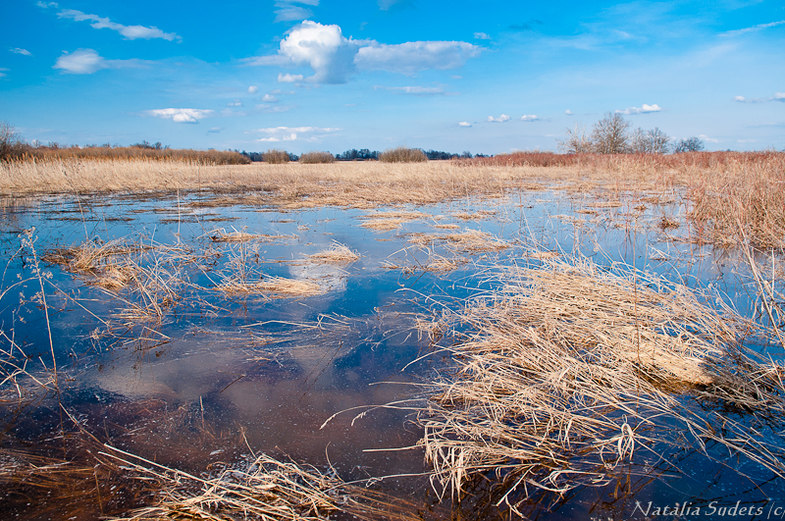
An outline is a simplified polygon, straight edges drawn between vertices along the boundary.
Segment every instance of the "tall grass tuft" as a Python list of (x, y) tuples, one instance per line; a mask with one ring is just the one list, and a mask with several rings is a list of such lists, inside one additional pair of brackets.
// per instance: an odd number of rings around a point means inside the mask
[(331, 163), (335, 162), (335, 156), (329, 152), (323, 151), (315, 151), (302, 154), (299, 159), (299, 163), (312, 164), (327, 163)]
[(388, 163), (402, 163), (423, 162), (427, 161), (427, 157), (421, 149), (400, 147), (394, 149), (386, 150), (379, 155), (379, 160)]
[(277, 164), (282, 164), (287, 163), (291, 160), (288, 152), (282, 150), (270, 149), (262, 155), (264, 163)]

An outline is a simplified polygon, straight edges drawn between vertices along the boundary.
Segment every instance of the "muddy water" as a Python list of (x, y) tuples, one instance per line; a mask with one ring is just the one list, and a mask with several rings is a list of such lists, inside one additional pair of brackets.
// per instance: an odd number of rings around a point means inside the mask
[[(428, 334), (416, 329), (416, 317), (455, 305), (488, 286), (487, 271), (501, 265), (537, 262), (526, 254), (533, 249), (584, 254), (605, 265), (621, 261), (692, 285), (717, 290), (745, 316), (757, 313), (749, 276), (733, 254), (697, 245), (688, 227), (661, 229), (661, 217), (682, 218), (685, 210), (674, 202), (643, 203), (638, 199), (621, 199), (616, 207), (590, 197), (543, 191), (492, 201), (469, 200), (404, 210), (426, 214), (391, 231), (376, 231), (361, 226), (366, 214), (386, 211), (326, 208), (283, 212), (260, 206), (211, 207), (206, 195), (183, 196), (50, 198), (3, 206), (0, 222), (0, 254), (4, 269), (0, 283), (0, 327), (5, 333), (0, 344), (31, 376), (21, 374), (2, 386), (2, 448), (55, 457), (65, 454), (63, 436), (81, 429), (104, 441), (164, 465), (200, 474), (220, 464), (240, 462), (257, 452), (335, 470), (345, 481), (387, 477), (375, 486), (416, 502), (426, 517), (492, 518), (503, 514), (483, 501), (452, 505), (447, 498), (440, 505), (426, 478), (415, 476), (427, 471), (421, 450), (378, 451), (415, 445), (420, 436), (406, 408), (419, 404), (417, 385), (446, 362), (435, 356), (407, 365), (428, 350)], [(670, 461), (651, 460), (646, 476), (620, 475), (620, 485), (580, 490), (566, 498), (538, 497), (527, 513), (538, 519), (645, 519), (640, 508), (690, 503), (702, 506), (757, 502), (785, 501), (781, 483), (749, 462), (732, 462), (721, 450), (710, 448), (717, 461), (690, 453), (675, 453)], [(144, 302), (144, 296), (103, 290), (89, 273), (75, 273), (41, 259), (47, 252), (93, 240), (121, 239), (144, 248), (137, 258), (177, 274), (176, 299), (156, 321), (128, 321), (117, 317), (131, 301)], [(130, 493), (106, 508), (51, 496), (50, 490), (15, 484), (0, 502), (3, 519), (92, 519), (143, 504), (149, 497)], [(316, 282), (323, 290), (317, 296), (229, 295), (214, 290), (223, 278), (237, 273), (238, 258), (253, 279), (275, 276)], [(510, 243), (501, 251), (462, 251), (441, 240), (420, 247), (409, 242), (411, 234), (448, 234), (468, 230), (483, 230)], [(306, 257), (338, 242), (359, 253), (358, 261), (343, 265), (319, 264)], [(455, 270), (429, 272), (421, 268), (437, 255), (466, 261)], [(239, 243), (215, 242), (212, 237), (235, 231), (270, 236)], [(162, 245), (181, 248), (189, 254), (173, 262), (149, 253)], [(37, 382), (50, 377), (54, 352), (60, 394), (42, 391)], [(49, 318), (47, 325), (35, 264), (40, 262)], [(23, 245), (25, 230), (32, 230), (33, 248)], [(727, 468), (742, 464), (745, 478)], [(3, 378), (14, 369), (5, 363)]]

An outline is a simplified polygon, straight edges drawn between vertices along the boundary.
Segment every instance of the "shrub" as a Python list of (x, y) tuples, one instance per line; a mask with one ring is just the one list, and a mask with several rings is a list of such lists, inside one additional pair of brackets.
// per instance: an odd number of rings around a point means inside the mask
[(302, 154), (299, 159), (300, 163), (312, 164), (321, 163), (331, 163), (335, 162), (335, 158), (330, 152), (322, 151), (315, 151)]
[(379, 154), (379, 161), (386, 162), (392, 163), (397, 162), (422, 162), (427, 161), (427, 157), (421, 149), (416, 149), (410, 148), (401, 147), (393, 149), (387, 150)]
[(290, 160), (290, 155), (286, 151), (271, 149), (264, 153), (262, 157), (264, 162), (274, 164), (279, 164), (288, 163)]

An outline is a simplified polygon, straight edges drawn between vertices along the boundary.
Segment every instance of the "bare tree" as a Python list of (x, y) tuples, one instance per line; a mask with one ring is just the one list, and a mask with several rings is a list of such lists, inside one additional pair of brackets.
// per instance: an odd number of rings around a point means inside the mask
[(633, 153), (660, 154), (666, 153), (668, 149), (668, 144), (671, 138), (658, 128), (646, 131), (638, 128), (632, 134), (629, 138), (629, 151)]
[(586, 134), (585, 130), (577, 125), (572, 129), (568, 129), (566, 138), (562, 141), (559, 141), (559, 148), (569, 154), (588, 153), (593, 150), (592, 142)]
[(674, 153), (692, 152), (699, 151), (703, 150), (704, 146), (703, 142), (700, 138), (696, 137), (691, 137), (686, 139), (682, 139), (678, 141), (674, 149)]
[(19, 139), (13, 127), (8, 123), (0, 121), (0, 160), (9, 157), (16, 148), (19, 141)]
[(630, 125), (619, 113), (607, 113), (604, 118), (598, 121), (593, 127), (591, 139), (595, 151), (599, 153), (610, 154), (628, 153), (629, 145), (628, 129)]

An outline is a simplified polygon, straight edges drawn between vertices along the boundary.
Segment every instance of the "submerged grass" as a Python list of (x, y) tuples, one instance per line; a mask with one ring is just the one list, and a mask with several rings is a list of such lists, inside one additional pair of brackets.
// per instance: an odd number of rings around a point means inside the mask
[[(499, 276), (499, 290), (471, 301), (457, 319), (470, 329), (455, 346), (444, 348), (453, 354), (454, 371), (433, 384), (428, 404), (417, 416), (424, 433), (420, 443), (434, 469), (434, 479), (458, 498), (479, 479), (498, 483), (503, 499), (515, 512), (536, 489), (561, 493), (582, 485), (609, 484), (617, 466), (643, 464), (640, 455), (666, 458), (673, 448), (686, 445), (705, 452), (709, 444), (720, 444), (732, 458), (748, 459), (785, 478), (785, 438), (782, 433), (782, 415), (785, 411), (784, 368), (743, 349), (740, 341), (755, 327), (726, 308), (719, 312), (701, 304), (690, 289), (629, 268), (603, 269), (585, 260), (570, 262), (551, 258), (537, 268), (512, 268)], [(724, 403), (714, 411), (699, 404)], [(748, 416), (740, 422), (734, 412)]]
[(319, 252), (306, 256), (309, 260), (316, 263), (335, 264), (349, 264), (357, 261), (360, 257), (358, 253), (352, 250), (347, 246), (336, 242), (329, 248)]

